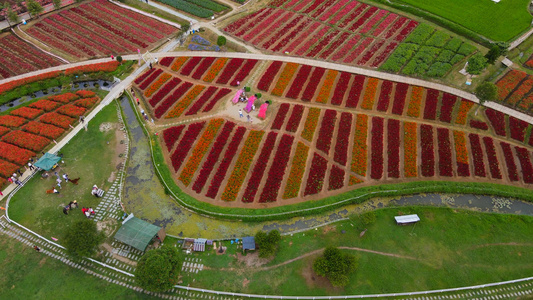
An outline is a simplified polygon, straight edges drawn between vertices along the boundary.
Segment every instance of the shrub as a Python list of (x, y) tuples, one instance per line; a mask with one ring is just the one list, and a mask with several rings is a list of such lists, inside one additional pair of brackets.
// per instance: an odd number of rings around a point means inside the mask
[(454, 65), (459, 62), (465, 58), (465, 56), (460, 54), (455, 54), (453, 58), (451, 59), (450, 64)]
[(439, 62), (446, 62), (446, 63), (451, 61), (455, 54), (455, 53), (449, 50), (442, 50), (440, 54), (439, 55), (436, 60)]
[(434, 30), (434, 28), (424, 23), (420, 23), (415, 29), (405, 40), (404, 42), (408, 43), (412, 43), (421, 45), (422, 44), (430, 37)]
[(449, 51), (457, 52), (458, 50), (461, 46), (463, 42), (460, 39), (456, 38), (452, 38), (452, 39), (448, 41), (448, 42), (444, 47), (444, 49), (451, 50)]
[(468, 65), (466, 69), (467, 72), (473, 75), (475, 75), (479, 74), (486, 68), (487, 64), (487, 58), (478, 53), (470, 58), (469, 57), (468, 64)]
[(162, 292), (171, 289), (178, 281), (179, 273), (181, 266), (178, 250), (174, 247), (166, 245), (160, 248), (148, 251), (140, 260), (135, 271), (135, 281), (143, 288), (150, 291)]
[(482, 101), (480, 102), (488, 101), (492, 101), (497, 99), (498, 91), (498, 89), (496, 85), (491, 82), (486, 81), (476, 87), (475, 92), (476, 96)]
[(443, 32), (439, 31), (435, 31), (433, 35), (426, 41), (425, 45), (437, 47), (441, 48), (445, 46), (450, 37), (449, 35)]
[(162, 3), (169, 5), (179, 10), (181, 10), (196, 16), (203, 18), (209, 18), (213, 15), (213, 11), (207, 9), (183, 0), (161, 0)]
[(488, 61), (489, 64), (494, 64), (495, 62), (501, 54), (502, 51), (498, 45), (494, 44), (490, 49), (488, 53), (485, 56), (485, 57)]
[(349, 281), (348, 275), (356, 269), (356, 260), (354, 255), (343, 253), (337, 248), (329, 245), (325, 250), (323, 255), (315, 260), (313, 264), (313, 269), (318, 275), (327, 277), (333, 286), (338, 287), (346, 286)]
[(271, 230), (268, 234), (262, 231), (258, 231), (255, 236), (255, 241), (258, 246), (259, 250), (259, 257), (269, 257), (275, 254), (277, 250), (279, 243), (281, 240), (281, 236), (278, 230)]
[(89, 257), (96, 253), (97, 247), (104, 239), (104, 234), (97, 231), (96, 223), (88, 219), (87, 219), (74, 223), (72, 227), (68, 228), (67, 232), (65, 236), (65, 246), (69, 254), (79, 257), (84, 256)]
[(385, 71), (398, 72), (416, 52), (419, 48), (419, 46), (414, 44), (402, 43), (395, 50), (392, 54), (387, 60), (380, 68)]
[(476, 49), (475, 47), (469, 44), (465, 43), (463, 43), (459, 49), (458, 48), (457, 53), (461, 54), (465, 56), (467, 56), (474, 52)]
[(426, 74), (427, 76), (434, 77), (442, 77), (448, 73), (452, 67), (452, 65), (448, 63), (438, 62), (434, 62), (436, 63), (432, 64)]
[(222, 36), (218, 36), (217, 40), (217, 44), (218, 46), (222, 46), (226, 45), (226, 37)]
[(216, 12), (220, 12), (225, 10), (229, 8), (227, 7), (214, 1), (208, 0), (185, 0), (188, 2), (195, 4), (199, 6)]

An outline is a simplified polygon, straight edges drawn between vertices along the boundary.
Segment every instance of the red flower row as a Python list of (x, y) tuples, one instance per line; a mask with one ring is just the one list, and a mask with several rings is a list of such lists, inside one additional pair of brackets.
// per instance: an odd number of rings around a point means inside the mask
[(0, 137), (3, 136), (3, 135), (11, 130), (10, 128), (2, 126), (0, 126)]
[(78, 100), (73, 103), (74, 105), (86, 108), (90, 108), (100, 100), (98, 97), (93, 97), (91, 98), (86, 98)]
[(335, 85), (333, 98), (331, 100), (331, 104), (336, 105), (341, 105), (343, 101), (343, 99), (348, 87), (348, 85), (352, 77), (353, 76), (349, 73), (345, 72), (341, 72), (341, 76), (340, 76), (336, 86)]
[(226, 122), (222, 130), (218, 136), (213, 146), (196, 179), (193, 185), (193, 190), (200, 193), (208, 179), (208, 178), (217, 162), (223, 149), (226, 144), (230, 134), (235, 126), (235, 123), (231, 122)]
[(10, 112), (10, 116), (11, 115), (17, 116), (32, 120), (43, 113), (43, 111), (42, 110), (26, 107), (21, 107)]
[(286, 131), (291, 132), (296, 132), (302, 119), (304, 108), (302, 105), (294, 105), (293, 110), (286, 126)]
[(488, 130), (488, 126), (486, 122), (475, 120), (470, 120), (470, 127), (483, 130)]
[(383, 32), (384, 32), (386, 28), (396, 20), (397, 20), (398, 16), (397, 14), (391, 13), (380, 23), (372, 33), (374, 36), (378, 36)]
[[(360, 4), (363, 8), (359, 11), (360, 14), (364, 8), (368, 7), (366, 4), (354, 1), (350, 1), (347, 5), (332, 18), (331, 17), (330, 21), (327, 23), (332, 25), (336, 24), (351, 11), (355, 8)], [(339, 23), (339, 27), (341, 27), (340, 25)], [(306, 1), (301, 1), (304, 2)]]
[(42, 150), (50, 143), (49, 139), (22, 131), (16, 130), (17, 131), (12, 131), (2, 137), (2, 141), (36, 152), (38, 152)]
[(289, 110), (290, 106), (288, 103), (283, 103), (278, 110), (278, 112), (273, 122), (271, 129), (274, 130), (280, 130), (284, 122), (286, 116)]
[(298, 32), (298, 38), (295, 40), (287, 47), (282, 51), (287, 52), (291, 53), (298, 47), (311, 35), (312, 35), (314, 31), (322, 25), (322, 24), (318, 22), (314, 22), (303, 32)]
[(61, 106), (57, 111), (58, 113), (72, 117), (78, 117), (84, 114), (86, 110), (84, 107), (74, 106), (76, 105), (70, 104), (66, 104), (68, 105)]
[(516, 140), (520, 142), (524, 142), (526, 133), (529, 125), (527, 122), (521, 120), (511, 116), (509, 118), (509, 126), (510, 134), (511, 138)]
[(307, 101), (308, 102), (312, 100), (316, 91), (318, 84), (317, 83), (321, 82), (321, 79), (325, 72), (325, 69), (320, 67), (315, 67), (308, 84), (307, 84), (306, 88), (303, 93), (302, 98), (303, 101)]
[(507, 73), (504, 77), (497, 82), (498, 91), (498, 95), (500, 100), (504, 100), (509, 94), (527, 75), (526, 73), (521, 71), (515, 70), (511, 70), (511, 71)]
[(273, 61), (264, 73), (261, 78), (257, 86), (259, 90), (268, 92), (271, 84), (273, 80), (276, 76), (280, 69), (282, 65), (282, 61)]
[(174, 145), (181, 135), (182, 132), (185, 127), (185, 125), (181, 125), (177, 126), (168, 128), (163, 131), (163, 139), (167, 148), (167, 151), (170, 152)]
[(351, 132), (351, 127), (353, 116), (351, 113), (343, 112), (341, 116), (335, 149), (334, 156), (334, 161), (346, 166), (347, 160), (347, 154)]
[[(296, 24), (297, 24), (305, 17), (301, 15), (297, 15), (296, 17), (292, 19), (289, 23), (285, 24), (282, 29), (278, 29), (281, 25), (285, 23), (287, 21), (276, 23), (277, 26), (273, 27), (269, 30), (274, 33), (276, 29), (277, 30), (275, 34), (273, 34), (271, 38), (266, 42), (262, 45), (262, 48), (269, 49), (273, 48), (272, 46), (277, 42), (279, 42), (282, 36), (283, 37), (284, 36), (286, 32), (290, 31), (291, 33), (295, 28)], [(290, 14), (289, 17), (293, 17)], [(289, 19), (288, 17), (287, 20)]]
[(433, 126), (424, 124), (420, 126), (421, 132), (420, 131), (421, 140), (421, 163), (422, 175), (425, 177), (433, 177), (435, 174), (435, 169), (434, 171), (435, 165), (434, 151), (433, 140)]
[(451, 123), (452, 116), (453, 110), (454, 109), (457, 98), (457, 97), (451, 94), (447, 93), (443, 93), (442, 102), (442, 104), (440, 110), (440, 121), (448, 123)]
[(354, 35), (346, 42), (342, 48), (338, 48), (338, 50), (333, 54), (332, 59), (332, 60), (337, 61), (339, 61), (347, 55), (356, 44), (360, 41), (361, 37), (360, 35)]
[(193, 79), (200, 80), (205, 72), (209, 69), (215, 60), (217, 58), (213, 57), (207, 57), (202, 59), (192, 76)]
[(70, 124), (74, 123), (74, 119), (71, 118), (57, 113), (55, 112), (51, 112), (46, 114), (45, 114), (39, 119), (41, 122), (57, 126), (66, 129), (68, 129)]
[(474, 168), (474, 175), (480, 177), (486, 177), (486, 173), (485, 168), (483, 157), (483, 151), (481, 145), (479, 136), (476, 134), (469, 134), (469, 136), (472, 152), (472, 156)]
[(400, 33), (396, 36), (395, 41), (400, 42), (404, 40), (407, 36), (410, 33), (418, 26), (418, 22), (411, 20), (408, 25), (404, 27)]
[(61, 128), (51, 125), (43, 123), (32, 121), (30, 121), (30, 122), (22, 127), (23, 130), (28, 132), (46, 137), (52, 139), (56, 139), (62, 135), (65, 131), (63, 128)]
[(44, 99), (42, 99), (29, 105), (29, 107), (30, 107), (46, 111), (47, 112), (49, 112), (56, 109), (57, 107), (61, 105), (61, 104), (57, 102), (51, 101)]
[(345, 171), (335, 165), (333, 165), (330, 172), (329, 183), (328, 190), (336, 190), (341, 188), (345, 185), (344, 184)]
[(382, 178), (383, 174), (383, 123), (384, 119), (380, 117), (372, 117), (372, 127), (371, 131), (372, 135), (371, 140), (371, 178), (377, 180)]
[(484, 111), (491, 124), (493, 129), (494, 129), (495, 133), (501, 136), (506, 136), (506, 131), (505, 126), (506, 128), (505, 115), (504, 113), (488, 108)]
[[(282, 10), (272, 10), (272, 9), (266, 13), (265, 16), (268, 15), (268, 18), (260, 17), (262, 18), (255, 18), (263, 21), (258, 21), (254, 20), (249, 23), (249, 25), (238, 32), (235, 35), (239, 37), (244, 36), (243, 38), (245, 41), (249, 41), (254, 38), (258, 36), (263, 30), (273, 24), (276, 19), (286, 12)], [(266, 30), (270, 33), (272, 31)], [(244, 35), (246, 32), (249, 34)], [(249, 19), (246, 16), (245, 19)], [(248, 30), (253, 29), (250, 31)]]
[(302, 32), (312, 21), (311, 19), (305, 19), (304, 21), (299, 24), (297, 28), (291, 28), (288, 35), (280, 41), (271, 50), (275, 52), (277, 52), (285, 48), (291, 40), (292, 40)]
[(18, 127), (26, 123), (28, 121), (25, 119), (20, 117), (8, 115), (2, 115), (4, 116), (0, 116), (0, 125), (9, 127), (13, 128)]
[(257, 63), (257, 60), (247, 60), (246, 62), (235, 76), (231, 83), (232, 86), (236, 86), (240, 85), (237, 83), (240, 83), (244, 81), (244, 80), (249, 74), (253, 69)]
[(356, 49), (348, 53), (350, 54), (344, 58), (343, 62), (346, 63), (352, 63), (363, 51), (367, 50), (368, 46), (375, 40), (371, 37), (367, 37)]
[(18, 166), (22, 166), (26, 164), (29, 160), (31, 158), (35, 156), (35, 153), (25, 149), (3, 142), (0, 142), (0, 158), (4, 159), (18, 165)]
[(193, 115), (197, 113), (204, 105), (215, 93), (218, 89), (217, 87), (211, 86), (202, 94), (202, 96), (197, 100), (196, 100), (189, 110), (184, 114), (187, 115)]
[[(173, 62), (174, 58), (175, 57), (165, 57), (161, 59), (159, 63), (163, 66), (168, 67), (169, 67), (172, 62)], [(213, 59), (214, 61), (214, 58)]]
[(304, 196), (317, 194), (322, 190), (324, 179), (327, 169), (327, 160), (315, 152), (314, 155), (308, 177), (306, 187), (304, 192)]
[(242, 200), (243, 202), (248, 203), (253, 202), (257, 191), (260, 184), (268, 162), (271, 152), (273, 151), (277, 135), (279, 135), (275, 132), (271, 132), (267, 135), (267, 139), (262, 147), (261, 152), (253, 169), (251, 176), (248, 181), (248, 184), (244, 193)]
[(299, 70), (295, 78), (286, 95), (286, 97), (294, 99), (298, 99), (299, 95), (305, 84), (311, 72), (312, 68), (311, 66), (307, 65), (301, 65)]
[(144, 72), (141, 76), (137, 77), (134, 82), (138, 85), (142, 82), (149, 76), (154, 72), (160, 69), (148, 69), (148, 70)]
[(318, 54), (323, 50), (325, 46), (330, 45), (332, 40), (340, 34), (341, 32), (337, 30), (334, 30), (331, 32), (320, 40), (320, 41), (312, 50), (308, 52), (305, 56), (310, 57), (314, 57)]
[(388, 119), (387, 126), (387, 136), (388, 170), (388, 177), (395, 178), (399, 178), (400, 172), (399, 168), (400, 164), (400, 121), (393, 119)]
[(330, 148), (336, 121), (336, 114), (337, 114), (335, 110), (327, 109), (323, 117), (319, 132), (318, 138), (316, 144), (317, 149), (322, 151), (326, 153), (326, 155), (329, 154), (329, 150)]
[(388, 110), (393, 84), (391, 81), (386, 80), (382, 82), (381, 89), (378, 101), (377, 108), (378, 111), (386, 112)]
[(222, 160), (211, 182), (206, 196), (214, 199), (218, 193), (221, 184), (224, 180), (227, 171), (234, 157), (238, 151), (237, 151), (245, 133), (246, 133), (246, 128), (242, 127), (239, 127), (233, 137), (231, 142), (228, 147)]
[(44, 80), (50, 78), (56, 77), (62, 72), (60, 71), (51, 71), (51, 72), (40, 74), (33, 76), (20, 79), (11, 81), (1, 84), (0, 85), (0, 94), (13, 89), (19, 86), (27, 84), (38, 81)]
[(164, 85), (149, 101), (149, 103), (153, 108), (166, 96), (180, 83), (181, 83), (181, 78), (180, 80), (178, 77), (174, 77)]
[(529, 151), (525, 148), (515, 146), (515, 148), (517, 155), (519, 161), (521, 165), (522, 175), (523, 173), (523, 179), (525, 183), (532, 184), (533, 182), (533, 168), (530, 157)]
[(77, 94), (71, 93), (63, 93), (65, 94), (56, 95), (48, 97), (47, 100), (64, 103), (64, 104), (69, 103), (75, 100), (79, 99), (79, 97)]
[(308, 52), (311, 47), (317, 43), (322, 37), (324, 37), (329, 30), (329, 27), (322, 25), (319, 31), (314, 34), (312, 34), (310, 38), (295, 51), (296, 56), (304, 56), (304, 54)]
[(438, 162), (439, 170), (439, 175), (442, 176), (451, 177), (453, 176), (451, 147), (449, 135), (449, 130), (445, 128), (437, 128), (438, 149), (439, 163)]
[[(183, 112), (205, 87), (200, 85), (196, 85), (193, 89), (189, 91), (193, 84), (189, 82), (184, 82), (176, 89), (175, 89), (172, 95), (168, 95), (163, 102), (159, 105), (155, 111), (155, 118), (161, 118), (174, 103), (178, 101), (177, 105), (164, 117), (169, 118), (179, 117)], [(185, 92), (190, 91), (187, 93)]]
[(363, 27), (359, 32), (363, 34), (365, 34), (371, 30), (388, 12), (388, 11), (380, 9), (370, 20), (368, 20)]
[(431, 89), (427, 89), (426, 96), (424, 111), (424, 119), (429, 120), (435, 120), (438, 102), (439, 93), (441, 93), (437, 90)]
[(7, 178), (9, 177), (19, 169), (19, 166), (18, 166), (7, 161), (1, 160), (0, 158), (0, 176), (3, 177)]
[(150, 74), (151, 75), (139, 85), (139, 87), (141, 90), (145, 90), (157, 77), (163, 73), (163, 70), (159, 69), (156, 70)]
[(362, 75), (355, 75), (350, 92), (349, 91), (349, 96), (346, 103), (346, 107), (350, 108), (354, 108), (357, 107), (358, 101), (359, 103), (360, 94), (363, 89), (365, 80), (366, 77)]
[(359, 60), (357, 63), (359, 65), (365, 65), (374, 55), (384, 44), (385, 42), (385, 40), (378, 40), (373, 44), (371, 48), (367, 49), (363, 56)]
[(498, 160), (493, 140), (491, 137), (484, 137), (483, 140), (485, 147), (488, 159), (490, 172), (493, 179), (502, 179), (502, 175), (501, 174)]
[(396, 83), (396, 87), (394, 97), (392, 111), (392, 113), (398, 115), (402, 115), (404, 110), (406, 97), (409, 86), (408, 84), (402, 83)]
[(390, 42), (385, 48), (379, 55), (375, 57), (370, 66), (375, 68), (379, 66), (392, 52), (397, 46), (399, 44), (395, 42)]
[(513, 154), (510, 144), (509, 144), (505, 142), (500, 142), (501, 147), (503, 152), (507, 167), (507, 172), (510, 180), (513, 181), (518, 181), (520, 180), (518, 175), (517, 168), (517, 167), (514, 161)]
[(177, 172), (180, 168), (189, 151), (196, 140), (198, 136), (205, 126), (206, 122), (193, 123), (189, 126), (183, 137), (180, 141), (176, 149), (172, 155), (171, 160), (174, 170)]
[(237, 71), (243, 63), (245, 59), (239, 58), (233, 58), (228, 62), (222, 72), (218, 78), (216, 82), (218, 84), (227, 84)]
[(275, 155), (267, 177), (265, 186), (267, 187), (263, 189), (260, 197), (259, 202), (273, 202), (277, 200), (278, 193), (285, 173), (290, 156), (292, 145), (293, 145), (294, 137), (286, 134), (284, 134), (281, 139)]
[(327, 21), (331, 16), (337, 12), (345, 5), (351, 1), (347, 0), (341, 0), (336, 3), (336, 4), (332, 6), (324, 13), (320, 14), (320, 15), (318, 18), (319, 20), (323, 22)]
[(190, 76), (190, 75), (195, 68), (199, 65), (202, 59), (201, 57), (191, 57), (187, 62), (182, 68), (180, 72), (181, 75), (186, 76)]
[(209, 112), (218, 102), (218, 101), (231, 92), (231, 90), (226, 88), (222, 88), (222, 89), (218, 91), (218, 92), (214, 97), (206, 106), (202, 111), (203, 112)]

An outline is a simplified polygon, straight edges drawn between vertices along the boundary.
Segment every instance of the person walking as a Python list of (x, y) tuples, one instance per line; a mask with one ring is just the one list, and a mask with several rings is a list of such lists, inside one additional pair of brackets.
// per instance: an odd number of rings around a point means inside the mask
[(250, 115), (247, 115), (247, 119), (250, 123), (251, 121)]
[(28, 167), (30, 171), (33, 171), (35, 167), (33, 165), (31, 162), (28, 162)]
[(239, 109), (239, 114), (241, 119), (243, 116), (242, 109)]
[(65, 206), (63, 209), (63, 213), (66, 215), (70, 214), (69, 213), (70, 208), (70, 204), (69, 206)]
[(62, 176), (66, 183), (68, 183), (69, 179), (67, 174), (65, 172)]
[(53, 191), (53, 193), (58, 194), (60, 194), (60, 192), (54, 187), (52, 187)]
[(35, 250), (38, 252), (42, 251), (41, 250), (38, 246), (34, 245), (33, 248)]
[(57, 182), (57, 186), (61, 189), (62, 188), (61, 185), (62, 181), (59, 177), (56, 181)]

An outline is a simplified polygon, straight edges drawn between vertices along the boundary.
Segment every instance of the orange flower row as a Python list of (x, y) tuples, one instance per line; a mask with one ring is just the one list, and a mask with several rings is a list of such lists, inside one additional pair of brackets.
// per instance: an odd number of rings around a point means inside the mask
[(417, 124), (410, 122), (405, 122), (404, 125), (404, 168), (406, 177), (417, 177)]
[(421, 103), (422, 101), (424, 88), (423, 87), (413, 86), (411, 93), (411, 97), (408, 108), (407, 115), (411, 117), (418, 118), (420, 114)]
[(360, 179), (355, 176), (351, 175), (350, 174), (349, 182), (349, 186), (351, 186), (362, 182), (364, 181)]
[(287, 199), (297, 197), (299, 193), (302, 180), (304, 173), (306, 169), (306, 162), (307, 160), (309, 147), (302, 143), (298, 142), (297, 148), (293, 159), (290, 173), (288, 178), (283, 196), (283, 199)]
[(471, 108), (473, 107), (474, 103), (474, 102), (463, 100), (462, 99), (457, 115), (455, 123), (457, 124), (464, 125), (466, 124), (467, 116)]
[(363, 114), (358, 114), (355, 126), (354, 139), (354, 143), (353, 147), (352, 156), (351, 170), (359, 175), (366, 176), (367, 160), (367, 142), (368, 120), (368, 116)]
[(284, 68), (276, 84), (276, 85), (272, 91), (271, 94), (277, 96), (281, 96), (291, 80), (299, 66), (297, 63), (287, 63)]
[(176, 105), (165, 117), (166, 118), (172, 118), (179, 117), (184, 111), (192, 102), (205, 88), (205, 86), (201, 85), (196, 85), (184, 96), (181, 99)]
[(467, 164), (469, 163), (468, 156), (468, 152), (466, 144), (466, 140), (465, 133), (460, 131), (453, 131), (454, 137), (456, 156), (457, 161), (461, 163)]
[(67, 69), (64, 72), (65, 75), (68, 75), (80, 73), (103, 72), (111, 72), (116, 70), (120, 63), (118, 61), (114, 60), (112, 61), (99, 63), (87, 65), (80, 66)]
[(59, 75), (62, 71), (54, 71), (46, 73), (37, 75), (29, 77), (11, 81), (0, 85), (0, 94), (13, 89), (19, 86), (27, 84), (34, 82), (43, 80), (55, 77)]
[(144, 95), (147, 97), (149, 97), (154, 93), (161, 88), (162, 85), (172, 77), (170, 74), (166, 73), (164, 73), (148, 88), (145, 90)]
[(259, 147), (259, 145), (265, 132), (252, 130), (246, 140), (237, 160), (234, 168), (223, 193), (222, 194), (221, 199), (225, 201), (233, 201), (236, 199), (237, 195), (241, 189), (241, 187), (248, 172), (254, 157)]
[(320, 109), (312, 107), (309, 110), (302, 134), (302, 137), (307, 140), (311, 142), (313, 138), (318, 122), (318, 121), (320, 114)]
[(188, 57), (178, 57), (174, 62), (171, 67), (171, 70), (175, 72), (179, 71), (180, 69), (188, 59)]
[(365, 92), (361, 106), (361, 108), (368, 110), (372, 109), (374, 104), (376, 92), (377, 90), (377, 86), (379, 82), (379, 79), (375, 78), (369, 78), (367, 83), (366, 86)]
[(331, 91), (331, 90), (334, 85), (335, 80), (339, 72), (335, 70), (328, 70), (324, 83), (316, 99), (316, 102), (323, 103), (327, 103), (329, 99)]
[(225, 65), (228, 60), (228, 58), (218, 58), (211, 66), (211, 67), (205, 76), (204, 75), (203, 81), (208, 82), (212, 82)]
[(209, 149), (212, 142), (219, 130), (224, 121), (223, 119), (212, 119), (209, 123), (206, 129), (193, 150), (188, 161), (186, 165), (179, 176), (179, 180), (183, 182), (187, 186), (190, 184), (192, 176), (193, 176), (201, 162), (205, 154)]

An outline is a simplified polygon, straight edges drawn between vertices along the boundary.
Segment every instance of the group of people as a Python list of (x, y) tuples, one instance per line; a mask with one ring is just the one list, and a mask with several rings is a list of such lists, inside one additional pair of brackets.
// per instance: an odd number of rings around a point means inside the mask
[(91, 218), (91, 216), (95, 215), (95, 212), (92, 207), (86, 208), (87, 207), (84, 207), (82, 208), (82, 212), (87, 218)]
[[(63, 208), (63, 213), (66, 215), (68, 215), (70, 210), (77, 208), (78, 208), (78, 204), (76, 200), (72, 201), (67, 205)], [(88, 218), (96, 214), (92, 207), (86, 208), (88, 207), (83, 207), (81, 210), (82, 213)]]

